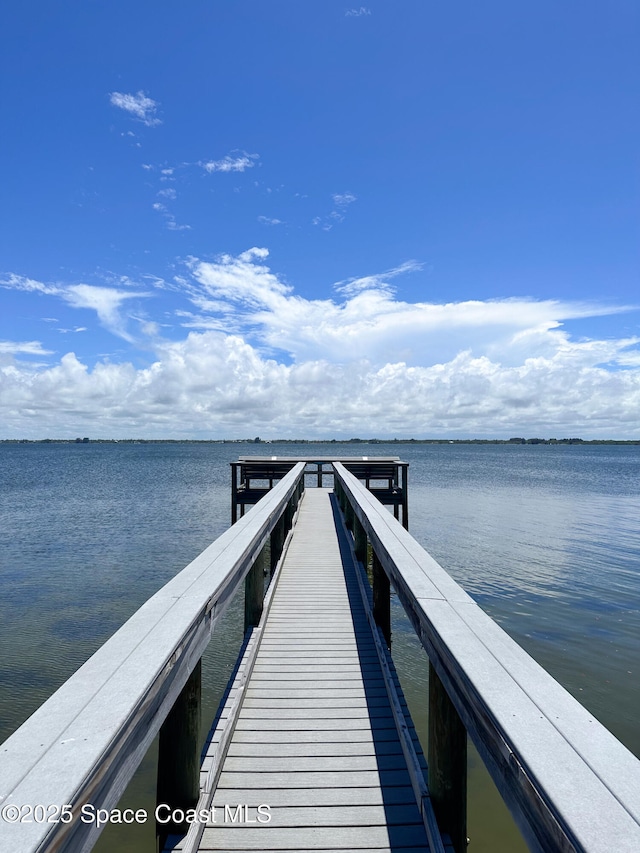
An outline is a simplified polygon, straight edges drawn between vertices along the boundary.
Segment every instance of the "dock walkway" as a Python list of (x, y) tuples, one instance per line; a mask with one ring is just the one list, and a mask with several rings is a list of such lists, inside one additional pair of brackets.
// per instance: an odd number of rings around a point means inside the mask
[[(203, 831), (197, 850), (327, 851), (332, 850), (429, 851), (426, 833), (415, 797), (356, 575), (356, 569), (332, 493), (326, 489), (307, 489), (264, 624), (255, 661), (212, 802), (217, 824), (209, 823)], [(255, 825), (228, 822), (240, 804), (244, 804)], [(257, 806), (269, 805), (270, 822), (257, 823)]]

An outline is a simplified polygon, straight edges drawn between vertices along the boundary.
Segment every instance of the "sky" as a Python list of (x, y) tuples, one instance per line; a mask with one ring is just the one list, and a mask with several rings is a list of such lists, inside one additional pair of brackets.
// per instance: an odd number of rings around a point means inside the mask
[(639, 7), (636, 0), (539, 0), (535, 3), (403, 0), (357, 6), (331, 0), (186, 0), (181, 4), (146, 0), (27, 0), (6, 6), (0, 36), (2, 204), (0, 208), (0, 438), (409, 438), (531, 437), (640, 438), (640, 118)]

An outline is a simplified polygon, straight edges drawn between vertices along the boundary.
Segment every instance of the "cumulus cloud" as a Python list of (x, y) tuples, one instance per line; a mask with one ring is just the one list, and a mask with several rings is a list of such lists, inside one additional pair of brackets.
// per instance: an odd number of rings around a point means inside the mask
[(114, 106), (123, 110), (142, 122), (148, 126), (155, 126), (161, 124), (161, 120), (155, 116), (158, 107), (158, 103), (146, 95), (142, 89), (135, 94), (115, 92), (110, 93), (110, 103)]
[[(182, 339), (169, 341), (157, 338), (158, 326), (145, 317), (138, 322), (154, 332), (153, 357), (147, 367), (99, 362), (91, 367), (71, 352), (49, 367), (21, 361), (17, 343), (5, 346), (8, 361), (0, 366), (0, 410), (5, 427), (18, 435), (63, 434), (85, 428), (91, 434), (118, 437), (128, 435), (213, 437), (254, 435), (294, 437), (514, 435), (640, 437), (640, 338), (631, 336), (605, 340), (573, 338), (568, 329), (572, 320), (632, 309), (558, 300), (510, 299), (443, 303), (413, 302), (399, 299), (389, 282), (421, 269), (413, 260), (381, 273), (338, 282), (332, 298), (306, 299), (269, 267), (267, 248), (254, 247), (238, 255), (225, 254), (211, 260), (190, 259), (187, 273), (161, 285), (183, 304), (174, 310), (174, 317), (186, 327)], [(60, 288), (58, 295), (76, 307), (92, 307), (106, 327), (122, 337), (122, 309), (130, 291), (77, 285)], [(20, 278), (20, 287), (47, 294), (52, 286)], [(32, 354), (41, 354), (35, 341)]]
[(402, 361), (411, 367), (450, 361), (460, 352), (469, 351), (476, 356), (487, 356), (504, 364), (516, 364), (528, 355), (547, 355), (566, 345), (569, 336), (560, 328), (562, 321), (620, 310), (579, 303), (564, 303), (553, 300), (512, 299), (436, 304), (424, 302), (405, 302), (396, 298), (388, 280), (422, 269), (416, 261), (409, 261), (384, 273), (339, 282), (335, 287), (342, 298), (309, 300), (298, 296), (265, 265), (269, 250), (253, 248), (236, 257), (225, 255), (213, 261), (191, 260), (192, 277), (201, 285), (200, 290), (189, 287), (187, 295), (198, 308), (206, 311), (204, 299), (222, 300), (226, 305), (234, 303), (235, 328), (246, 327), (258, 343), (276, 351), (285, 352), (296, 361), (325, 359), (337, 363), (365, 358), (375, 366)]
[[(108, 436), (142, 435), (241, 436), (256, 434), (276, 436), (332, 436), (507, 435), (511, 434), (582, 435), (639, 435), (640, 371), (609, 372), (595, 364), (603, 355), (583, 347), (576, 352), (558, 352), (551, 358), (528, 359), (516, 367), (504, 368), (489, 359), (462, 352), (448, 363), (414, 368), (400, 362), (377, 368), (363, 359), (340, 365), (321, 360), (285, 365), (275, 359), (263, 357), (240, 336), (217, 331), (192, 332), (182, 341), (165, 345), (148, 368), (136, 369), (130, 364), (98, 364), (91, 371), (70, 352), (57, 365), (43, 370), (0, 368), (0, 402), (8, 411), (8, 425), (19, 407), (32, 414), (20, 418), (20, 434), (24, 434), (33, 418), (32, 435), (75, 433), (81, 424), (93, 433)], [(612, 343), (606, 357), (615, 358), (621, 345)]]

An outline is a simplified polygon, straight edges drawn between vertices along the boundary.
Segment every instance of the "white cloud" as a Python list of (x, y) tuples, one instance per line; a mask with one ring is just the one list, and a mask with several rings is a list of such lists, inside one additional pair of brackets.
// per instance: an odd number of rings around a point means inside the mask
[[(146, 369), (136, 369), (130, 364), (98, 364), (91, 371), (70, 352), (53, 367), (35, 370), (25, 365), (0, 368), (0, 398), (7, 413), (4, 422), (19, 435), (63, 435), (81, 426), (95, 435), (233, 436), (244, 435), (329, 437), (333, 436), (510, 435), (639, 436), (640, 370), (610, 372), (594, 364), (602, 355), (584, 350), (557, 353), (551, 358), (528, 359), (517, 367), (505, 368), (489, 359), (463, 352), (447, 363), (413, 368), (399, 362), (377, 368), (363, 359), (341, 365), (321, 360), (286, 365), (261, 355), (241, 337), (219, 331), (191, 332), (185, 339), (159, 348), (155, 362)], [(34, 412), (34, 423), (24, 416), (17, 422), (15, 413), (18, 407)], [(621, 346), (611, 343), (608, 355), (614, 359)]]
[(354, 295), (365, 290), (374, 290), (383, 291), (387, 293), (393, 293), (392, 288), (388, 285), (387, 280), (403, 274), (422, 270), (424, 265), (416, 261), (410, 260), (397, 267), (383, 273), (362, 277), (356, 277), (337, 282), (333, 285), (335, 290), (348, 296)]
[(190, 261), (192, 275), (202, 288), (196, 291), (190, 286), (187, 295), (200, 310), (206, 312), (199, 299), (203, 296), (235, 305), (235, 329), (245, 327), (257, 343), (274, 351), (285, 352), (297, 362), (322, 359), (337, 363), (365, 359), (377, 366), (401, 361), (410, 366), (421, 366), (447, 362), (461, 352), (470, 351), (475, 356), (486, 356), (505, 364), (516, 364), (526, 356), (547, 355), (565, 345), (568, 335), (559, 328), (562, 321), (617, 311), (587, 304), (521, 299), (434, 304), (425, 302), (411, 303), (396, 299), (387, 280), (422, 268), (416, 261), (409, 261), (384, 273), (340, 282), (335, 286), (342, 298), (308, 300), (294, 294), (291, 287), (279, 279), (265, 263), (269, 250), (254, 248), (236, 257), (225, 255), (212, 262)]
[(15, 354), (40, 355), (47, 355), (52, 354), (52, 350), (45, 350), (40, 341), (26, 341), (22, 342), (6, 341), (0, 340), (0, 355)]
[[(388, 282), (422, 267), (412, 260), (385, 272), (339, 282), (333, 298), (305, 299), (268, 266), (268, 249), (255, 247), (236, 256), (222, 255), (212, 261), (190, 260), (188, 274), (160, 284), (184, 304), (172, 313), (189, 331), (182, 340), (162, 341), (158, 336), (160, 324), (147, 317), (132, 316), (154, 345), (153, 363), (142, 369), (129, 364), (98, 363), (91, 369), (70, 352), (52, 366), (34, 364), (17, 356), (46, 354), (38, 342), (26, 342), (33, 351), (4, 347), (8, 361), (0, 367), (0, 420), (16, 435), (63, 435), (84, 428), (88, 434), (119, 437), (127, 435), (216, 437), (241, 435), (331, 437), (367, 436), (508, 435), (640, 437), (640, 338), (630, 336), (604, 340), (574, 339), (566, 327), (572, 319), (593, 317), (632, 309), (558, 300), (512, 299), (442, 303), (410, 302), (397, 298)], [(123, 305), (128, 298), (145, 294), (85, 285), (58, 285), (55, 294), (76, 307), (91, 307), (114, 334), (124, 337)], [(16, 277), (20, 287), (47, 295), (52, 286)]]
[(127, 112), (148, 126), (155, 126), (161, 124), (161, 120), (157, 118), (155, 114), (157, 110), (158, 103), (146, 95), (141, 89), (137, 94), (114, 92), (110, 93), (110, 104)]
[(58, 286), (37, 281), (24, 276), (10, 274), (4, 279), (0, 280), (0, 286), (8, 289), (31, 292), (38, 292), (44, 294), (56, 294), (60, 292), (60, 288)]
[(148, 296), (149, 294), (142, 292), (132, 292), (83, 284), (67, 286), (61, 294), (62, 298), (73, 307), (95, 310), (102, 325), (112, 333), (128, 341), (133, 342), (133, 337), (126, 331), (126, 320), (122, 315), (120, 309), (124, 302), (130, 299)]
[(356, 201), (357, 197), (351, 192), (337, 193), (332, 195), (332, 199), (334, 204), (334, 208), (327, 216), (323, 217), (317, 216), (312, 219), (313, 224), (322, 228), (322, 230), (329, 231), (333, 228), (335, 224), (344, 221), (345, 217), (345, 213), (349, 205)]
[(209, 173), (220, 172), (243, 172), (249, 168), (253, 168), (259, 158), (259, 154), (249, 154), (246, 152), (240, 152), (234, 156), (228, 154), (220, 160), (213, 160), (202, 162), (198, 164)]
[[(94, 310), (103, 326), (112, 333), (130, 342), (134, 340), (126, 329), (126, 319), (119, 310), (127, 300), (150, 296), (148, 292), (132, 291), (124, 291), (117, 288), (105, 287), (83, 284), (52, 284), (36, 281), (23, 276), (11, 275), (0, 282), (0, 286), (10, 289), (34, 292), (44, 295), (56, 296), (75, 308)], [(129, 284), (129, 280), (123, 277), (122, 282)]]
[(371, 9), (362, 6), (358, 8), (352, 8), (345, 11), (345, 16), (350, 17), (354, 17), (367, 16), (371, 15)]
[(337, 207), (342, 208), (346, 207), (358, 199), (353, 193), (348, 192), (341, 194), (334, 194), (332, 197), (334, 203)]
[(257, 218), (260, 223), (273, 226), (277, 225), (284, 224), (283, 221), (276, 218), (272, 218), (260, 215)]
[[(166, 205), (160, 202), (156, 202), (152, 204), (153, 210), (162, 214), (165, 220), (165, 225), (168, 230), (176, 231), (191, 230), (191, 226), (187, 224), (178, 224), (173, 214), (169, 210)], [(162, 195), (164, 193), (158, 193), (158, 195)], [(171, 198), (176, 196), (167, 196)]]

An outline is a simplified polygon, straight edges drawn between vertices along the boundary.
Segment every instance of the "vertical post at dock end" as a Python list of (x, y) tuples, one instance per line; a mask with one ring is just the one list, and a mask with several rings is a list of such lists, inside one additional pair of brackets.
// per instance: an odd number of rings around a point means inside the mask
[(408, 465), (404, 463), (401, 467), (402, 471), (402, 524), (407, 531), (409, 527), (408, 520)]
[(231, 521), (232, 525), (236, 523), (237, 519), (237, 490), (238, 492), (237, 473), (238, 465), (235, 463), (231, 463)]
[[(197, 802), (199, 794), (199, 736), (201, 705), (201, 661), (198, 661), (160, 730), (159, 742), (157, 789), (157, 804), (169, 806), (169, 810), (193, 808)], [(159, 851), (163, 849), (168, 835), (174, 833), (182, 833), (187, 831), (188, 825), (179, 826), (170, 824), (156, 824), (156, 833)]]
[(440, 831), (449, 833), (455, 853), (464, 853), (467, 848), (467, 828), (466, 823), (467, 801), (467, 737), (466, 730), (431, 662), (429, 668), (428, 761), (428, 787)]

